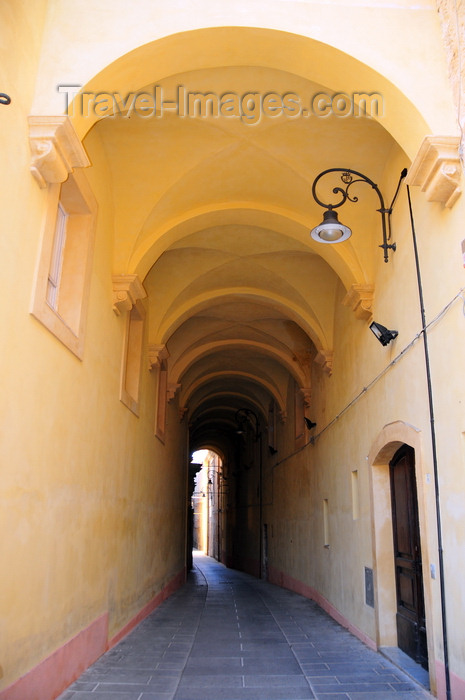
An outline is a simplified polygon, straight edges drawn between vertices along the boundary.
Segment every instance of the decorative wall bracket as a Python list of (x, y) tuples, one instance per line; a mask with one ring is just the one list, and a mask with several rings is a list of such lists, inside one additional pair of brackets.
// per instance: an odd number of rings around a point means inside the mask
[(73, 127), (68, 116), (32, 116), (28, 117), (29, 125), (29, 137), (32, 156), (30, 171), (42, 189), (51, 184), (63, 183), (75, 168), (88, 167), (90, 162), (83, 146)]
[(170, 355), (166, 345), (150, 344), (148, 352), (149, 362), (149, 370), (151, 370), (157, 366), (161, 366), (163, 361), (167, 360)]
[(315, 362), (321, 366), (323, 370), (330, 376), (332, 374), (333, 360), (333, 351), (329, 350), (320, 350), (315, 358)]
[(461, 167), (459, 155), (460, 136), (426, 136), (423, 141), (417, 154), (410, 168), (406, 179), (406, 183), (413, 186), (420, 186), (425, 193), (428, 201), (442, 202), (446, 207), (451, 208), (462, 192), (459, 186), (461, 177)]
[(173, 383), (168, 383), (167, 388), (167, 402), (169, 403), (175, 396), (177, 391), (181, 388), (181, 384)]
[(372, 308), (374, 296), (374, 285), (370, 284), (354, 284), (349, 290), (343, 300), (343, 304), (352, 309), (357, 319), (364, 320), (369, 320), (372, 316)]
[(113, 275), (113, 309), (116, 315), (120, 316), (123, 311), (130, 311), (135, 304), (137, 300), (145, 298), (147, 294), (138, 276), (134, 274), (130, 275), (124, 274), (119, 275)]
[(311, 404), (311, 389), (308, 387), (302, 387), (301, 386), (300, 391), (303, 395), (304, 405), (306, 408), (310, 408)]

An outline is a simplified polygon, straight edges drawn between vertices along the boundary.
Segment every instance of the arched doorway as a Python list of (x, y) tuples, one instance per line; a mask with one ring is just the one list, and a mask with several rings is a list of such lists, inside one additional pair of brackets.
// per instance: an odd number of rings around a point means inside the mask
[(224, 538), (222, 518), (227, 494), (226, 480), (223, 471), (223, 462), (221, 456), (215, 451), (208, 449), (194, 451), (192, 459), (194, 465), (200, 466), (196, 473), (194, 481), (194, 488), (191, 498), (191, 502), (193, 513), (193, 531), (192, 544), (194, 550), (198, 550), (221, 562), (222, 542), (224, 548)]
[(432, 622), (432, 595), (430, 577), (422, 577), (422, 572), (429, 570), (428, 543), (430, 535), (427, 524), (428, 501), (425, 486), (431, 480), (424, 472), (422, 437), (421, 431), (402, 421), (396, 421), (385, 426), (376, 438), (369, 455), (372, 504), (374, 589), (377, 646), (389, 653), (395, 648), (399, 648), (417, 663), (429, 670), (431, 688), (435, 688), (436, 678), (434, 664), (428, 664), (428, 657), (433, 658), (433, 645), (430, 634)]

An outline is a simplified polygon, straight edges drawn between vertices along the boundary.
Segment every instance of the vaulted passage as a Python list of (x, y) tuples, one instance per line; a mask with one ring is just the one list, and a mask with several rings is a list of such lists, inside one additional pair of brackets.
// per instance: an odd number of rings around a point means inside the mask
[[(8, 645), (0, 650), (0, 700), (52, 700), (106, 651), (125, 662), (125, 637), (160, 606), (183, 617), (183, 604), (199, 623), (185, 677), (209, 632), (216, 635), (216, 596), (250, 633), (256, 621), (260, 656), (267, 629), (274, 629), (308, 698), (320, 694), (288, 630), (298, 625), (305, 644), (314, 645), (311, 621), (349, 640), (316, 606), (346, 628), (373, 653), (381, 649), (428, 670), (431, 691), (448, 700), (465, 697), (463, 571), (465, 567), (463, 295), (463, 140), (457, 124), (463, 117), (460, 3), (432, 1), (268, 0), (188, 3), (136, 0), (129, 9), (120, 0), (6, 2), (0, 6), (0, 25), (12, 30), (3, 54), (0, 107), (5, 235), (2, 239), (2, 417), (0, 515), (8, 573), (0, 582), (1, 620)], [(193, 547), (212, 557), (204, 566), (208, 585), (191, 578)], [(240, 674), (240, 698), (255, 687), (256, 671)], [(288, 625), (274, 605), (291, 603)], [(240, 648), (241, 669), (248, 668), (248, 647)], [(185, 697), (185, 679), (179, 676), (176, 697)], [(343, 683), (327, 661), (322, 668)], [(267, 620), (253, 620), (255, 605)]]
[[(289, 585), (307, 585), (344, 600), (346, 583), (326, 567), (334, 549), (359, 547), (360, 517), (351, 518), (351, 507), (341, 507), (339, 490), (348, 491), (358, 464), (341, 465), (330, 453), (336, 432), (320, 435), (360, 388), (360, 357), (376, 371), (380, 351), (366, 328), (372, 318), (376, 276), (383, 273), (381, 225), (376, 194), (362, 181), (351, 183), (343, 218), (358, 233), (341, 245), (325, 245), (310, 236), (310, 230), (321, 220), (322, 210), (312, 195), (312, 183), (320, 171), (345, 165), (366, 174), (393, 196), (409, 145), (408, 134), (398, 143), (382, 118), (382, 98), (360, 100), (344, 110), (348, 97), (331, 98), (324, 114), (316, 113), (326, 94), (335, 96), (334, 72), (343, 59), (338, 51), (326, 47), (329, 68), (321, 85), (308, 61), (317, 48), (313, 41), (304, 41), (307, 60), (289, 59), (285, 67), (276, 63), (276, 47), (291, 48), (301, 44), (301, 38), (281, 32), (241, 29), (190, 32), (169, 44), (148, 44), (104, 69), (98, 83), (103, 87), (105, 74), (142, 89), (154, 113), (145, 113), (141, 102), (105, 105), (88, 100), (83, 117), (83, 99), (77, 97), (69, 110), (92, 164), (93, 185), (98, 190), (101, 210), (111, 212), (114, 229), (113, 268), (115, 310), (126, 329), (126, 351), (120, 399), (142, 420), (153, 421), (155, 434), (176, 462), (203, 448), (217, 451), (223, 464), (209, 495), (216, 494), (218, 517), (214, 553), (224, 564)], [(203, 66), (168, 68), (181, 47), (210, 46)], [(319, 184), (317, 198), (338, 204), (343, 181), (337, 171)], [(150, 374), (148, 401), (138, 377), (143, 348), (146, 337)], [(163, 54), (166, 74), (148, 85), (145, 65)], [(365, 470), (352, 495), (366, 511), (369, 480)], [(353, 431), (353, 417), (340, 426), (337, 440), (341, 445)], [(253, 36), (246, 67), (233, 54)], [(406, 221), (405, 187), (400, 194), (402, 206), (397, 220)], [(289, 100), (303, 108), (304, 97), (306, 115), (289, 111)], [(174, 444), (186, 440), (188, 454), (177, 454)], [(412, 108), (410, 117), (420, 130), (422, 121)], [(364, 537), (365, 560), (369, 560), (370, 540)], [(188, 524), (187, 565), (193, 533)], [(382, 321), (391, 323), (386, 307)], [(353, 71), (365, 70), (353, 60)], [(338, 520), (349, 517), (348, 528)], [(360, 410), (369, 415), (367, 402)], [(175, 479), (171, 489), (182, 488)]]

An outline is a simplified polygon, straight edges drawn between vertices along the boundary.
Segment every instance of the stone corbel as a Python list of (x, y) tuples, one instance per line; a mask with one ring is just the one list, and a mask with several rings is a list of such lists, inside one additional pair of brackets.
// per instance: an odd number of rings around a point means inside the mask
[(279, 411), (279, 417), (282, 424), (286, 424), (287, 420), (287, 411), (284, 409)]
[(123, 311), (130, 311), (135, 304), (137, 300), (145, 298), (147, 294), (138, 276), (134, 274), (130, 275), (123, 274), (121, 275), (113, 275), (113, 309), (116, 315), (120, 316)]
[(461, 193), (460, 185), (461, 173), (461, 167), (459, 155), (460, 137), (444, 136), (426, 136), (423, 141), (417, 154), (410, 168), (406, 179), (406, 183), (413, 186), (420, 186), (422, 191), (426, 193), (426, 197), (428, 201), (442, 202), (446, 207), (451, 208)]
[(333, 351), (327, 350), (320, 350), (315, 358), (315, 362), (321, 366), (323, 370), (330, 376), (332, 374), (333, 358)]
[(63, 183), (75, 168), (89, 167), (90, 162), (83, 146), (73, 127), (69, 117), (65, 116), (50, 117), (46, 116), (32, 116), (28, 117), (29, 125), (29, 136), (32, 159), (30, 168), (32, 174), (42, 189), (51, 184)]
[(175, 396), (177, 391), (181, 388), (181, 384), (173, 383), (168, 383), (167, 388), (167, 402), (169, 403)]
[(353, 284), (349, 290), (343, 300), (343, 304), (352, 309), (357, 319), (364, 320), (369, 320), (372, 316), (372, 310), (374, 295), (374, 286), (370, 284)]
[(311, 389), (308, 387), (301, 387), (300, 390), (303, 396), (304, 400), (304, 405), (306, 408), (310, 408), (311, 404)]
[(180, 422), (182, 422), (188, 410), (187, 406), (183, 406), (179, 408), (179, 418)]
[(168, 359), (169, 355), (169, 351), (165, 345), (150, 344), (148, 352), (149, 364), (149, 370), (151, 370), (157, 366), (161, 366), (162, 362)]

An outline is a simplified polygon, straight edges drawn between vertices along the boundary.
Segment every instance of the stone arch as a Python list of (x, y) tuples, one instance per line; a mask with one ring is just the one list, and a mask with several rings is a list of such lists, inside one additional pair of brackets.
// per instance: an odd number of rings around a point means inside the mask
[(182, 376), (197, 360), (208, 355), (219, 351), (223, 348), (227, 348), (248, 349), (255, 350), (257, 354), (262, 354), (272, 358), (285, 367), (289, 373), (302, 388), (308, 385), (309, 379), (291, 356), (278, 348), (266, 344), (244, 339), (245, 340), (219, 340), (207, 343), (191, 348), (176, 362), (171, 370), (171, 376), (173, 383), (178, 383), (182, 382)]
[(280, 310), (297, 324), (308, 336), (319, 351), (327, 350), (329, 346), (323, 330), (314, 318), (289, 300), (261, 289), (242, 288), (223, 289), (199, 295), (186, 302), (168, 317), (163, 320), (163, 324), (158, 331), (158, 341), (162, 344), (166, 343), (183, 322), (203, 309), (208, 307), (212, 302), (226, 301), (241, 295), (241, 298), (260, 302)]
[(229, 371), (225, 372), (213, 372), (202, 377), (196, 380), (193, 384), (186, 388), (182, 387), (179, 402), (181, 412), (185, 409), (197, 389), (202, 386), (219, 378), (226, 377), (233, 377), (247, 380), (265, 389), (275, 401), (281, 415), (285, 415), (286, 411), (286, 404), (285, 399), (280, 393), (277, 387), (273, 385), (270, 381), (255, 376), (247, 372), (235, 371)]
[[(313, 36), (263, 27), (210, 26), (175, 33), (138, 45), (134, 36), (134, 45), (124, 47), (126, 52), (119, 56), (117, 46), (99, 59), (103, 63), (94, 66), (95, 73), (81, 89), (81, 93), (119, 95), (124, 100), (125, 95), (140, 91), (169, 77), (224, 67), (250, 66), (273, 72), (284, 72), (310, 82), (330, 91), (337, 87), (339, 93), (355, 95), (362, 85), (364, 90), (376, 89), (390, 105), (384, 115), (372, 115), (412, 159), (422, 138), (430, 130), (411, 98), (395, 84), (396, 75), (383, 76), (375, 62), (373, 67), (365, 62), (352, 45), (353, 55)], [(243, 202), (213, 204), (213, 211), (200, 212), (188, 211), (180, 213), (179, 220), (163, 222), (160, 229), (152, 223), (123, 264), (117, 266), (119, 272), (139, 275), (143, 280), (151, 266), (173, 241), (178, 240), (182, 230), (200, 226), (199, 216), (216, 218), (236, 215), (234, 209), (244, 209)], [(342, 249), (332, 246), (320, 247), (318, 253), (332, 268), (342, 281), (347, 291), (354, 284), (368, 283), (361, 265), (349, 244)], [(260, 213), (260, 202), (248, 207), (263, 219), (271, 219), (274, 227), (291, 229), (293, 237), (302, 237), (311, 251), (315, 248), (307, 235), (311, 220), (296, 212), (274, 211), (270, 204)], [(77, 96), (69, 110), (71, 122), (82, 140), (98, 120), (112, 117), (99, 115), (92, 110), (85, 115), (79, 112)]]
[(222, 446), (219, 442), (213, 440), (213, 439), (209, 438), (203, 442), (200, 439), (198, 443), (203, 445), (198, 447), (191, 451), (194, 452), (205, 449), (215, 453), (220, 459), (224, 464), (226, 457), (225, 451)]
[[(383, 125), (411, 158), (415, 155), (420, 140), (430, 129), (413, 102), (388, 78), (356, 57), (316, 38), (282, 30), (254, 27), (223, 26), (197, 29), (172, 34), (135, 47), (123, 55), (115, 56), (113, 61), (107, 65), (96, 67), (98, 71), (80, 91), (98, 94), (107, 93), (110, 86), (115, 85), (115, 92), (124, 95), (153, 83), (153, 66), (157, 66), (158, 79), (195, 70), (225, 66), (248, 65), (285, 71), (313, 81), (328, 89), (336, 85), (339, 93), (354, 94), (360, 91), (360, 85), (372, 87), (389, 101), (390, 109), (383, 117)], [(100, 117), (95, 114), (84, 116), (71, 104), (72, 121), (81, 140)]]
[[(263, 413), (264, 409), (261, 402), (248, 394), (244, 391), (223, 391), (214, 391), (209, 394), (209, 400), (223, 399), (232, 399), (233, 402), (240, 402), (243, 404), (249, 403), (256, 411)], [(190, 405), (191, 414), (194, 414), (205, 402), (204, 398), (193, 400), (191, 396)]]
[[(113, 50), (112, 59), (107, 65), (95, 65), (96, 73), (79, 92), (90, 94), (113, 94), (123, 96), (142, 91), (152, 84), (173, 76), (225, 67), (250, 66), (273, 72), (279, 71), (300, 78), (329, 91), (333, 90), (349, 95), (359, 94), (360, 88), (379, 92), (390, 105), (384, 115), (372, 115), (412, 159), (423, 136), (431, 130), (412, 101), (393, 81), (395, 76), (388, 77), (358, 58), (354, 49), (352, 55), (308, 35), (260, 27), (212, 26), (176, 33), (139, 45), (119, 56)], [(182, 212), (179, 221), (165, 222), (160, 231), (156, 226), (147, 232), (147, 238), (139, 241), (126, 263), (128, 269), (118, 266), (118, 272), (135, 273), (143, 279), (150, 267), (169, 245), (169, 240), (178, 238), (178, 225), (199, 226), (197, 216), (203, 212)], [(349, 245), (342, 250), (333, 245), (320, 248), (319, 253), (334, 270), (348, 290), (352, 284), (367, 282), (360, 264)], [(311, 251), (313, 243), (307, 238), (310, 221), (296, 213), (274, 211), (269, 207), (274, 219), (273, 224), (288, 226), (306, 241)], [(100, 116), (90, 109), (85, 115), (80, 113), (77, 96), (69, 109), (70, 118), (79, 137), (83, 140), (96, 122), (112, 116)], [(235, 203), (234, 207), (241, 207), (241, 203)], [(259, 210), (259, 205), (250, 208)]]
[(181, 213), (177, 219), (166, 223), (151, 230), (150, 234), (135, 246), (127, 265), (127, 274), (136, 273), (142, 280), (166, 249), (194, 231), (222, 224), (252, 224), (259, 229), (268, 229), (284, 234), (292, 239), (305, 242), (310, 252), (316, 252), (334, 271), (341, 280), (347, 292), (353, 284), (369, 282), (355, 254), (350, 245), (341, 251), (333, 246), (322, 246), (311, 239), (309, 233), (313, 220), (310, 213), (305, 217), (298, 213), (280, 208), (272, 204), (265, 206), (259, 202), (254, 203), (242, 202), (225, 202), (221, 204), (216, 203), (209, 206)]

